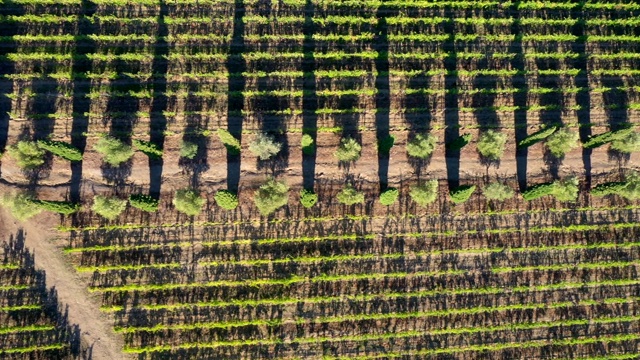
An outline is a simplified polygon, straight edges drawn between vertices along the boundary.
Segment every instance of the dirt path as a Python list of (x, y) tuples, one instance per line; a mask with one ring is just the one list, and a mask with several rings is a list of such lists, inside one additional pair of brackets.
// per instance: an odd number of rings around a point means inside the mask
[(46, 284), (47, 288), (55, 287), (60, 303), (64, 306), (68, 306), (68, 315), (69, 323), (79, 326), (81, 333), (82, 348), (90, 348), (91, 360), (107, 360), (130, 359), (121, 352), (124, 345), (123, 339), (114, 333), (112, 322), (99, 309), (99, 302), (91, 297), (87, 290), (86, 280), (81, 278), (65, 258), (61, 250), (51, 241), (56, 235), (51, 224), (56, 222), (55, 217), (41, 214), (29, 222), (19, 223), (2, 209), (0, 209), (0, 239), (8, 239), (9, 234), (15, 234), (21, 227), (25, 232), (25, 245), (28, 250), (35, 253), (35, 267), (44, 270), (46, 274)]

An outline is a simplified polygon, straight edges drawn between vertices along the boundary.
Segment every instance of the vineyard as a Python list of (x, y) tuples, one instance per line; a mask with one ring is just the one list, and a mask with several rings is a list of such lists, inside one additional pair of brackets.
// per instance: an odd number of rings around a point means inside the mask
[[(123, 358), (177, 359), (637, 359), (640, 355), (640, 174), (636, 173), (640, 150), (640, 4), (626, 0), (547, 1), (381, 0), (0, 0), (0, 205), (16, 224), (24, 222), (56, 233), (48, 243), (81, 281), (85, 298), (113, 325), (108, 331), (123, 340)], [(45, 282), (46, 263), (12, 238), (1, 257), (0, 358), (74, 358), (87, 353), (82, 323), (70, 325)]]

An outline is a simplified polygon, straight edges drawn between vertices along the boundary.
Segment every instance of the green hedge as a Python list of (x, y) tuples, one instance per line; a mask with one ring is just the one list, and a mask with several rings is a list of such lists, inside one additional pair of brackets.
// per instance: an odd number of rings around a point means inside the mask
[(43, 140), (38, 140), (37, 143), (40, 148), (48, 151), (57, 156), (69, 161), (80, 161), (83, 159), (83, 155), (81, 151), (77, 148), (67, 143), (59, 141)]
[(142, 140), (134, 139), (132, 142), (136, 148), (152, 159), (157, 159), (162, 158), (163, 151), (157, 147), (157, 145), (151, 142)]
[(94, 203), (91, 209), (98, 214), (103, 217), (107, 219), (112, 220), (116, 218), (126, 209), (127, 201), (123, 199), (114, 198), (110, 198), (99, 195), (94, 196)]
[(151, 196), (143, 194), (132, 194), (129, 198), (130, 204), (134, 207), (147, 212), (154, 212), (158, 211), (159, 205), (159, 201)]
[(80, 209), (80, 205), (69, 202), (58, 201), (38, 200), (32, 200), (36, 205), (43, 210), (61, 214), (65, 215), (69, 215), (78, 212)]
[(460, 204), (465, 202), (469, 200), (469, 199), (476, 189), (476, 185), (463, 185), (451, 190), (450, 189), (450, 193), (451, 201), (456, 204)]
[(233, 210), (237, 208), (239, 204), (238, 197), (236, 193), (226, 190), (219, 190), (214, 196), (216, 203), (222, 208), (226, 210)]
[(559, 180), (549, 183), (540, 184), (530, 187), (521, 194), (525, 200), (529, 201), (548, 195), (554, 196), (557, 200), (564, 201), (575, 201), (577, 198), (579, 190), (578, 185), (579, 184), (578, 179), (574, 177), (571, 177), (563, 180)]
[(398, 190), (394, 188), (390, 188), (385, 190), (380, 194), (379, 202), (385, 206), (389, 206), (396, 202), (398, 198), (399, 194)]
[(385, 138), (378, 141), (378, 151), (380, 154), (387, 155), (389, 154), (392, 147), (394, 146), (395, 142), (395, 137), (392, 135), (390, 135)]
[(525, 148), (534, 145), (534, 144), (546, 139), (559, 129), (557, 126), (550, 126), (552, 127), (545, 128), (534, 133), (528, 136), (524, 139), (518, 143), (518, 147)]
[(23, 169), (34, 169), (44, 164), (45, 160), (44, 159), (45, 151), (39, 147), (37, 143), (33, 141), (20, 141), (12, 146), (8, 147), (7, 152), (11, 157), (15, 159), (19, 167)]
[(470, 134), (464, 134), (449, 143), (446, 147), (451, 150), (458, 151), (462, 149), (465, 146), (472, 140), (472, 135)]
[(346, 205), (353, 205), (357, 204), (364, 203), (365, 199), (363, 192), (358, 192), (352, 185), (348, 185), (338, 193), (336, 197), (339, 202)]
[(217, 131), (217, 135), (226, 148), (230, 155), (236, 155), (240, 154), (241, 150), (241, 145), (240, 141), (236, 138), (228, 131), (224, 129), (219, 128)]
[(438, 181), (434, 179), (435, 180), (430, 180), (412, 187), (409, 194), (412, 199), (416, 203), (421, 206), (426, 206), (436, 200), (438, 195)]
[(193, 189), (182, 189), (175, 192), (174, 198), (172, 202), (177, 210), (178, 211), (191, 216), (196, 216), (200, 213), (205, 202), (205, 199), (201, 197), (198, 191)]
[(301, 139), (301, 145), (303, 154), (308, 155), (313, 155), (315, 151), (315, 146), (314, 141), (311, 135), (309, 134), (303, 134), (302, 138)]
[(589, 138), (588, 141), (583, 144), (584, 148), (590, 149), (599, 147), (616, 140), (624, 140), (628, 136), (634, 132), (633, 128), (618, 129), (620, 130), (606, 132), (602, 134), (596, 135)]

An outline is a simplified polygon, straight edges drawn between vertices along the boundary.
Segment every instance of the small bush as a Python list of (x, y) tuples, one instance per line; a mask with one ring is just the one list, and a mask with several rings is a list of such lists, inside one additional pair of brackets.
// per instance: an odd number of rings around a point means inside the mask
[(425, 159), (431, 155), (435, 149), (437, 141), (437, 139), (435, 136), (428, 134), (417, 134), (414, 138), (409, 141), (406, 146), (406, 149), (409, 156), (421, 159)]
[(472, 134), (463, 134), (448, 144), (447, 143), (447, 148), (451, 150), (458, 151), (460, 150), (470, 142), (472, 138)]
[(303, 154), (308, 155), (313, 155), (315, 151), (315, 146), (314, 141), (311, 135), (309, 134), (303, 134), (302, 138), (301, 139), (301, 145)]
[(7, 152), (11, 157), (15, 159), (19, 167), (23, 169), (33, 169), (44, 164), (45, 160), (44, 159), (45, 151), (39, 148), (37, 143), (32, 141), (19, 141), (18, 143), (8, 148)]
[(271, 135), (263, 133), (258, 133), (253, 141), (249, 144), (249, 149), (254, 155), (259, 157), (260, 160), (267, 160), (272, 157), (278, 154), (282, 148), (282, 144), (275, 141), (275, 138)]
[(356, 161), (360, 158), (361, 154), (362, 147), (355, 139), (351, 138), (342, 138), (341, 143), (339, 147), (334, 154), (337, 159), (343, 162), (352, 162)]
[(163, 151), (157, 147), (157, 145), (149, 141), (146, 141), (135, 139), (134, 138), (133, 143), (136, 148), (152, 159), (157, 159), (162, 158)]
[(48, 151), (57, 156), (69, 161), (81, 161), (83, 158), (82, 152), (78, 149), (70, 144), (64, 142), (58, 141), (42, 140), (38, 140), (37, 144), (40, 148)]
[(127, 201), (122, 199), (114, 198), (110, 198), (99, 195), (94, 196), (94, 202), (91, 209), (98, 214), (103, 217), (109, 220), (115, 219), (126, 209)]
[(611, 143), (611, 149), (623, 153), (628, 153), (640, 151), (640, 133), (634, 132), (630, 132), (625, 136), (621, 136), (615, 139)]
[(610, 182), (598, 185), (590, 191), (593, 196), (603, 196), (613, 194), (621, 196), (629, 200), (636, 200), (640, 198), (640, 176), (635, 171), (626, 177), (625, 181), (619, 182)]
[(108, 136), (100, 138), (94, 147), (96, 151), (103, 155), (103, 160), (110, 165), (115, 167), (129, 160), (133, 155), (134, 151), (131, 146), (126, 145), (121, 141), (115, 138)]
[(183, 158), (192, 160), (193, 159), (197, 156), (198, 150), (198, 144), (192, 142), (186, 141), (182, 141), (180, 148), (180, 156)]
[(43, 210), (34, 201), (31, 196), (23, 193), (11, 193), (7, 194), (3, 194), (0, 198), (0, 204), (7, 209), (11, 213), (13, 217), (20, 221), (24, 221), (40, 213)]
[(48, 211), (65, 215), (70, 215), (79, 211), (80, 209), (80, 205), (69, 202), (58, 201), (38, 200), (32, 200), (41, 210)]
[(153, 197), (143, 194), (132, 194), (129, 198), (129, 203), (134, 207), (146, 212), (154, 212), (158, 211), (159, 205), (159, 201)]
[(622, 129), (606, 132), (602, 134), (592, 136), (583, 145), (584, 148), (590, 149), (599, 147), (611, 142), (618, 140), (623, 140), (633, 132), (633, 128), (628, 127)]
[(409, 194), (412, 199), (416, 203), (421, 206), (426, 206), (432, 203), (437, 199), (438, 193), (438, 180), (430, 180), (412, 187)]
[(554, 157), (559, 158), (563, 157), (566, 153), (570, 151), (574, 148), (578, 147), (579, 135), (577, 132), (569, 130), (568, 128), (561, 128), (548, 137), (546, 141), (546, 145), (550, 152)]
[(391, 148), (394, 146), (395, 142), (395, 138), (392, 134), (382, 139), (381, 138), (378, 142), (378, 152), (381, 154), (385, 155), (389, 155)]
[(236, 193), (226, 190), (219, 190), (214, 196), (216, 203), (221, 207), (226, 210), (233, 210), (237, 208), (239, 204), (238, 197)]
[(399, 194), (398, 190), (394, 188), (390, 188), (385, 190), (380, 194), (379, 202), (385, 206), (389, 206), (396, 202), (398, 198)]
[(545, 183), (541, 184), (538, 184), (530, 187), (525, 190), (522, 195), (525, 200), (530, 201), (539, 198), (543, 196), (552, 195), (554, 190), (554, 183)]
[(574, 177), (571, 177), (563, 180), (559, 180), (549, 183), (539, 184), (529, 188), (522, 193), (524, 200), (530, 201), (545, 196), (550, 195), (561, 201), (575, 201), (577, 198), (579, 189), (578, 186), (578, 179)]
[(482, 156), (488, 159), (493, 160), (499, 160), (502, 156), (504, 152), (507, 139), (506, 135), (502, 133), (491, 130), (488, 130), (481, 135), (477, 144), (478, 150)]
[(451, 201), (456, 204), (461, 204), (467, 201), (475, 191), (476, 187), (475, 185), (463, 185), (451, 190), (450, 189), (450, 193)]
[(218, 128), (217, 133), (218, 137), (227, 149), (228, 153), (231, 155), (236, 155), (240, 154), (241, 150), (241, 146), (240, 141), (236, 138), (228, 131), (224, 129)]
[(502, 201), (513, 198), (514, 194), (515, 194), (512, 188), (505, 184), (497, 182), (493, 182), (495, 183), (491, 183), (484, 187), (483, 192), (484, 195), (487, 199), (492, 200)]
[(266, 216), (274, 212), (279, 208), (288, 204), (288, 195), (289, 187), (283, 182), (279, 182), (274, 179), (270, 179), (257, 190), (254, 195), (254, 201), (259, 211), (262, 215)]
[(341, 203), (347, 205), (351, 205), (364, 203), (365, 199), (363, 192), (358, 192), (352, 185), (348, 185), (342, 190), (337, 195), (337, 200)]
[(524, 139), (518, 143), (518, 147), (525, 148), (533, 145), (547, 138), (559, 129), (557, 126), (550, 126), (550, 127), (542, 129), (528, 136)]
[(200, 196), (198, 191), (193, 189), (182, 189), (177, 191), (176, 192), (172, 202), (176, 209), (177, 210), (187, 215), (194, 216), (199, 215), (206, 200)]
[(313, 192), (313, 191), (305, 189), (304, 189), (300, 191), (300, 201), (303, 207), (307, 208), (311, 208), (312, 207), (317, 203), (318, 199), (318, 195)]

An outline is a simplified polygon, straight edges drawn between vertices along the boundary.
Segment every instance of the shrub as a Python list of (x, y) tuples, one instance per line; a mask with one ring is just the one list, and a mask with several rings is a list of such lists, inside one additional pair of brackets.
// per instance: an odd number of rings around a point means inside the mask
[(81, 161), (83, 158), (82, 152), (78, 149), (70, 144), (64, 142), (58, 141), (42, 140), (38, 140), (37, 143), (40, 148), (48, 151), (57, 156), (69, 161)]
[(315, 151), (315, 146), (314, 141), (311, 135), (309, 134), (303, 134), (302, 138), (301, 139), (301, 145), (303, 154), (308, 155), (313, 155)]
[(274, 212), (279, 208), (286, 205), (288, 202), (288, 195), (289, 187), (283, 182), (279, 182), (274, 179), (270, 179), (257, 190), (254, 195), (254, 201), (259, 211), (262, 215), (266, 216)]
[(334, 154), (337, 159), (343, 162), (350, 162), (357, 161), (360, 157), (362, 148), (360, 144), (354, 139), (349, 137), (350, 138), (342, 138), (341, 143), (339, 147)]
[(262, 133), (258, 133), (253, 141), (249, 144), (249, 149), (254, 155), (259, 157), (260, 160), (267, 160), (280, 152), (283, 144), (276, 142), (273, 136), (268, 134)]
[(241, 150), (241, 146), (240, 141), (236, 138), (228, 131), (224, 129), (218, 128), (217, 133), (218, 137), (227, 149), (228, 153), (232, 155), (236, 155), (240, 154)]
[(175, 207), (178, 211), (191, 216), (195, 216), (200, 214), (202, 208), (206, 200), (200, 196), (198, 191), (193, 189), (182, 189), (177, 191), (176, 192), (172, 202)]
[(198, 150), (198, 144), (192, 142), (186, 141), (182, 141), (180, 148), (180, 156), (183, 158), (192, 160), (193, 159), (197, 156)]
[(19, 141), (18, 143), (8, 148), (7, 151), (10, 156), (15, 159), (19, 167), (23, 169), (33, 169), (44, 164), (44, 159), (45, 151), (39, 148), (37, 143), (32, 141)]
[(398, 190), (394, 188), (390, 188), (385, 190), (380, 194), (380, 203), (386, 206), (389, 206), (396, 202), (398, 198), (399, 194)]
[(378, 152), (381, 154), (387, 155), (389, 154), (392, 147), (394, 146), (395, 142), (395, 138), (392, 134), (382, 139), (381, 138), (378, 142)]
[(546, 195), (550, 195), (561, 201), (575, 201), (577, 198), (579, 189), (578, 186), (578, 179), (574, 177), (571, 177), (563, 180), (559, 180), (549, 183), (539, 184), (529, 188), (522, 193), (524, 199), (528, 201), (536, 199)]
[(214, 196), (216, 203), (221, 207), (226, 210), (232, 210), (236, 209), (239, 204), (238, 197), (236, 193), (226, 190), (219, 190)]
[(0, 198), (0, 205), (1, 205), (9, 210), (13, 217), (20, 221), (26, 220), (40, 213), (42, 210), (29, 195), (22, 193), (14, 194), (16, 193), (10, 193), (8, 194), (3, 194)]
[(157, 145), (149, 141), (134, 139), (133, 143), (136, 148), (152, 159), (158, 159), (162, 157), (163, 151), (157, 147)]
[(129, 198), (129, 203), (134, 207), (146, 212), (154, 212), (158, 211), (159, 205), (159, 201), (151, 196), (143, 194), (132, 194)]
[(568, 129), (563, 127), (558, 130), (547, 138), (546, 145), (553, 156), (557, 158), (561, 158), (565, 154), (570, 151), (574, 148), (578, 147), (579, 135), (577, 132)]
[(460, 150), (470, 142), (472, 138), (472, 134), (463, 134), (448, 144), (447, 143), (447, 147), (451, 150), (458, 151)]
[(471, 196), (476, 189), (476, 185), (463, 185), (451, 190), (450, 191), (450, 196), (452, 201), (456, 204), (460, 204), (466, 202)]
[(621, 140), (627, 137), (633, 132), (633, 128), (627, 127), (629, 128), (625, 128), (613, 131), (606, 132), (602, 134), (596, 135), (589, 138), (588, 141), (583, 144), (583, 147), (588, 149), (600, 147), (601, 146), (616, 140)]
[(436, 200), (438, 195), (438, 180), (430, 180), (412, 187), (409, 194), (412, 199), (416, 203), (421, 206), (426, 206)]
[(316, 204), (318, 199), (318, 195), (313, 192), (313, 191), (305, 189), (304, 189), (300, 191), (300, 201), (303, 207), (307, 208), (311, 208), (312, 207)]
[(640, 176), (635, 171), (626, 177), (625, 181), (619, 182), (610, 182), (598, 185), (590, 191), (593, 196), (603, 196), (611, 194), (619, 195), (629, 200), (635, 200), (640, 198)]
[(118, 166), (122, 163), (128, 161), (133, 155), (134, 151), (131, 146), (126, 145), (121, 141), (115, 138), (109, 136), (105, 136), (100, 138), (97, 143), (94, 147), (96, 151), (103, 155), (103, 160), (113, 167)]
[(362, 203), (365, 201), (364, 195), (362, 192), (358, 192), (352, 185), (348, 185), (337, 194), (337, 200), (341, 203), (347, 205), (352, 205)]
[(116, 218), (126, 209), (127, 201), (122, 199), (114, 198), (110, 198), (99, 195), (94, 196), (94, 202), (91, 209), (98, 214), (103, 217), (109, 220), (112, 220)]
[(34, 204), (36, 204), (41, 210), (48, 211), (65, 215), (69, 215), (75, 213), (80, 210), (80, 205), (69, 202), (58, 201), (38, 200), (33, 200)]
[(438, 139), (434, 136), (429, 134), (418, 134), (406, 144), (406, 149), (409, 156), (421, 159), (425, 159), (432, 154), (434, 150)]
[(533, 145), (538, 142), (542, 141), (550, 136), (559, 129), (557, 126), (552, 126), (547, 128), (544, 128), (528, 136), (524, 139), (518, 143), (518, 147), (525, 148)]
[(631, 132), (623, 136), (621, 136), (615, 139), (611, 142), (611, 149), (615, 150), (622, 153), (629, 153), (633, 152), (640, 151), (640, 133), (635, 132)]
[(478, 150), (482, 156), (491, 160), (499, 160), (502, 156), (504, 152), (507, 139), (506, 135), (492, 130), (488, 130), (481, 135), (477, 144)]
[(515, 194), (513, 190), (507, 185), (499, 182), (491, 183), (484, 187), (483, 192), (484, 195), (487, 199), (492, 200), (503, 201), (512, 198)]

